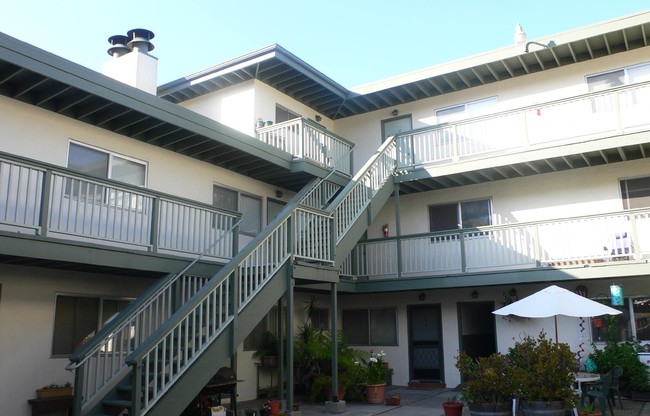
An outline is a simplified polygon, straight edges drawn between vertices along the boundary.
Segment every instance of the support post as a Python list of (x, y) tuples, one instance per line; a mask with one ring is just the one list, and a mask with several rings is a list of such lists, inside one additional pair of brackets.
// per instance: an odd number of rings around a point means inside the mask
[(332, 363), (331, 361), (332, 369), (332, 401), (338, 402), (338, 393), (339, 389), (338, 382), (338, 355), (337, 340), (338, 336), (337, 319), (337, 283), (331, 283), (330, 295), (331, 303), (330, 307), (331, 323), (331, 347)]

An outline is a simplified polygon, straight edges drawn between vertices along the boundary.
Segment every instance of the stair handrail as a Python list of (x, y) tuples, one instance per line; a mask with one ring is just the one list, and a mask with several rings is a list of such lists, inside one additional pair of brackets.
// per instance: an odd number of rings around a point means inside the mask
[[(242, 221), (241, 214), (237, 214), (238, 220), (225, 232), (178, 273), (169, 274), (164, 278), (158, 280), (132, 302), (120, 313), (104, 326), (91, 338), (79, 348), (72, 353), (69, 358), (70, 362), (64, 368), (69, 371), (74, 371), (86, 364), (88, 360), (112, 342), (115, 334), (119, 334), (126, 328), (134, 322), (165, 294), (180, 278), (208, 253), (223, 239), (232, 234), (236, 243), (236, 231)], [(120, 373), (127, 366), (123, 359), (112, 371), (108, 379), (105, 373), (103, 383), (96, 384), (92, 394), (85, 393), (81, 403), (88, 403), (105, 385), (109, 384), (115, 375)], [(89, 381), (85, 380), (79, 386), (75, 380), (76, 391), (85, 391), (83, 383)], [(133, 348), (137, 348), (135, 337), (133, 341)], [(151, 323), (156, 321), (147, 321)], [(131, 340), (128, 345), (131, 346)]]
[[(139, 364), (147, 359), (148, 355), (157, 350), (158, 346), (165, 343), (167, 337), (180, 327), (187, 318), (194, 315), (196, 310), (206, 304), (209, 297), (216, 296), (215, 292), (223, 287), (241, 288), (241, 281), (230, 282), (230, 276), (242, 271), (242, 265), (278, 232), (287, 233), (285, 239), (287, 243), (285, 255), (275, 261), (275, 269), (268, 274), (264, 280), (248, 293), (241, 293), (237, 288), (228, 296), (237, 296), (233, 299), (226, 318), (221, 320), (219, 329), (208, 335), (200, 343), (199, 349), (192, 352), (190, 357), (182, 364), (169, 369), (176, 372), (158, 383), (155, 379), (152, 386), (142, 386), (149, 394), (144, 395), (142, 402), (134, 400), (134, 405), (143, 407), (143, 413), (160, 399), (163, 395), (217, 337), (229, 322), (245, 307), (270, 279), (274, 274), (291, 256), (292, 248), (288, 246), (290, 229), (287, 225), (294, 213), (299, 207), (299, 202), (319, 181), (314, 179), (298, 193), (259, 234), (255, 237), (200, 289), (152, 334), (126, 357), (125, 362), (132, 367), (135, 374), (142, 370)], [(135, 414), (141, 414), (139, 410)]]
[(396, 151), (396, 136), (389, 136), (382, 144), (375, 153), (368, 160), (325, 211), (332, 213), (335, 221), (335, 240), (337, 244), (370, 203), (372, 198), (385, 182), (391, 178), (397, 166)]
[[(355, 147), (351, 147), (332, 167), (329, 172), (325, 177), (321, 178), (319, 182), (313, 187), (311, 191), (306, 194), (302, 199), (301, 197), (299, 204), (308, 206), (319, 209), (323, 207), (316, 207), (312, 205), (306, 203), (307, 199), (312, 197), (312, 194), (320, 189), (320, 188), (324, 183), (329, 181), (329, 178), (333, 176), (338, 170), (337, 167), (351, 155)], [(341, 188), (339, 185), (339, 189)]]

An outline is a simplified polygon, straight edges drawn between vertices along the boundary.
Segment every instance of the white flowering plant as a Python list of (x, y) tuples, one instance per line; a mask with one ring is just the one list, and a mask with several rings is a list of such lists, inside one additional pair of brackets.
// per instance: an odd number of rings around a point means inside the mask
[(374, 384), (382, 384), (386, 383), (386, 378), (388, 374), (388, 370), (387, 365), (384, 361), (384, 358), (387, 354), (382, 351), (376, 353), (372, 350), (371, 350), (366, 366), (365, 384), (373, 385)]

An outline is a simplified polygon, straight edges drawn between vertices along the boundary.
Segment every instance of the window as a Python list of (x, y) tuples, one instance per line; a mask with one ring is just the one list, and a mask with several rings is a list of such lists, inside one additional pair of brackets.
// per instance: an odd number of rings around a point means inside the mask
[(311, 326), (315, 329), (320, 331), (324, 331), (329, 329), (330, 325), (329, 324), (329, 310), (325, 308), (317, 308), (319, 309), (312, 310), (309, 317)]
[(639, 178), (622, 180), (620, 181), (622, 201), (624, 209), (630, 209), (650, 207), (650, 177), (643, 177)]
[(488, 199), (479, 200), (429, 206), (430, 232), (466, 228), (473, 228), (491, 225), (491, 201)]
[(343, 330), (348, 336), (350, 345), (397, 345), (397, 339), (396, 308), (377, 308), (375, 309), (365, 309), (343, 310), (342, 315)]
[[(616, 308), (622, 311), (622, 314), (613, 316), (604, 315), (592, 318), (591, 323), (592, 338), (595, 343), (603, 343), (612, 340), (619, 342), (638, 340), (639, 341), (650, 341), (650, 297), (644, 296), (645, 297), (624, 298), (624, 305)], [(609, 305), (611, 299), (593, 299), (596, 301)]]
[(300, 115), (289, 110), (281, 106), (277, 105), (276, 104), (275, 115), (275, 122), (278, 123), (295, 119), (301, 117)]
[[(604, 73), (587, 76), (586, 79), (589, 92), (597, 92), (620, 86), (633, 84), (648, 81), (650, 80), (650, 64), (649, 63), (623, 68)], [(592, 97), (592, 108), (593, 112), (599, 112), (610, 111), (614, 105), (613, 98), (605, 97)], [(629, 104), (633, 106), (648, 102), (649, 99), (647, 87), (628, 92)]]
[(238, 211), (242, 213), (242, 221), (240, 224), (240, 233), (253, 236), (257, 234), (261, 231), (262, 223), (262, 202), (261, 198), (241, 193), (241, 192), (216, 185), (213, 185), (213, 205), (218, 208), (234, 211)]
[(120, 299), (106, 299), (95, 297), (86, 297), (62, 295), (57, 295), (56, 299), (54, 329), (52, 348), (52, 356), (69, 355), (80, 346), (100, 328), (128, 305), (132, 300)]
[(483, 115), (495, 110), (497, 103), (497, 96), (485, 99), (466, 103), (458, 105), (437, 110), (435, 111), (436, 119), (438, 124), (452, 122), (467, 118)]
[(69, 145), (68, 160), (68, 168), (102, 179), (110, 179), (138, 186), (145, 186), (146, 178), (146, 163), (108, 152), (71, 142)]

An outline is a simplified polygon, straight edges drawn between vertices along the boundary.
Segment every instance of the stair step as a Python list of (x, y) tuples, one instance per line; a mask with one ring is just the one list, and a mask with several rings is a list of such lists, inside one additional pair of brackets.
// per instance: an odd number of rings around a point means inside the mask
[(102, 401), (102, 405), (110, 407), (129, 408), (131, 407), (131, 401), (129, 400), (111, 399), (107, 399), (109, 400), (104, 400)]

